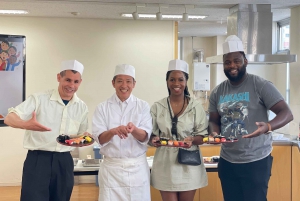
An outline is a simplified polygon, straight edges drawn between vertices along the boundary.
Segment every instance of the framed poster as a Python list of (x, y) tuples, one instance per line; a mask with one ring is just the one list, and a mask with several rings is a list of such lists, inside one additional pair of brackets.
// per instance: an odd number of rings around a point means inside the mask
[(0, 126), (6, 126), (4, 123), (4, 118), (8, 112), (8, 108), (16, 106), (25, 100), (25, 61), (26, 52), (25, 54), (26, 40), (26, 36), (10, 35), (4, 35), (0, 34)]

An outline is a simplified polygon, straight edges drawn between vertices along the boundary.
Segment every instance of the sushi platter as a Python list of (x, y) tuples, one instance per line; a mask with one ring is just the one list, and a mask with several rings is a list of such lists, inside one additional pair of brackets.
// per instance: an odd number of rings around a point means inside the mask
[(219, 162), (219, 158), (221, 157), (217, 156), (213, 156), (211, 157), (203, 157), (203, 162), (207, 164), (215, 164)]
[(231, 143), (237, 142), (238, 140), (237, 138), (230, 136), (232, 137), (227, 137), (227, 138), (224, 136), (218, 135), (213, 137), (209, 136), (208, 138), (208, 136), (203, 138), (203, 143), (210, 144), (216, 144)]
[(86, 135), (82, 135), (74, 137), (75, 136), (70, 136), (62, 134), (63, 135), (59, 135), (56, 139), (57, 142), (62, 145), (74, 147), (79, 147), (88, 146), (94, 143), (95, 140), (91, 137)]
[(156, 142), (158, 146), (174, 147), (179, 147), (188, 148), (189, 146), (189, 142), (185, 141), (169, 140), (171, 139), (165, 138), (160, 138), (160, 140)]

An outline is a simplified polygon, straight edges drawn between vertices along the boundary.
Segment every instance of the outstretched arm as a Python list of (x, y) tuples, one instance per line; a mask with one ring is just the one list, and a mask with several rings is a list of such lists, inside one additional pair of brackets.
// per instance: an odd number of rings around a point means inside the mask
[(34, 111), (32, 114), (32, 118), (27, 121), (22, 120), (16, 113), (10, 113), (5, 117), (4, 122), (6, 124), (14, 128), (18, 128), (23, 129), (35, 131), (51, 131), (51, 129), (40, 124), (36, 119), (36, 114)]
[(276, 117), (272, 120), (269, 122), (256, 122), (256, 124), (258, 127), (259, 128), (252, 133), (247, 135), (242, 136), (244, 137), (242, 138), (249, 138), (256, 137), (262, 134), (266, 134), (267, 133), (269, 129), (268, 127), (268, 123), (270, 124), (271, 128), (272, 131), (278, 129), (282, 127), (288, 123), (293, 120), (293, 116), (291, 111), (290, 109), (284, 100), (283, 100), (281, 101), (280, 101), (270, 108), (270, 110), (274, 112), (276, 115)]

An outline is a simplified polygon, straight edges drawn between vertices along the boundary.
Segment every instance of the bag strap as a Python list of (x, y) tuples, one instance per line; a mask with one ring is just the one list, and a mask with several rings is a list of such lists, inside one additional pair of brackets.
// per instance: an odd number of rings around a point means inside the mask
[[(168, 106), (168, 107), (170, 115), (172, 125), (175, 124), (177, 124), (178, 120), (178, 116), (182, 111), (184, 109), (185, 103), (185, 99), (186, 99), (184, 96), (184, 100), (183, 107), (181, 109), (175, 116), (175, 113), (173, 118), (172, 116), (169, 100), (169, 96), (167, 100)], [(178, 135), (177, 130), (176, 128), (176, 132), (173, 132), (171, 128), (171, 131), (172, 137), (174, 133), (176, 135), (176, 139), (178, 139)], [(178, 125), (173, 125), (176, 126)]]

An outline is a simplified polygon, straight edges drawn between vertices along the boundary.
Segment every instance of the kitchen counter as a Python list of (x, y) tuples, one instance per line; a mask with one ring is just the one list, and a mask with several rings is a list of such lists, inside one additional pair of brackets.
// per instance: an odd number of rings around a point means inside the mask
[[(78, 160), (78, 162), (76, 166), (74, 166), (74, 176), (87, 175), (98, 175), (98, 173), (99, 167), (84, 167), (82, 163), (82, 160)], [(217, 163), (210, 164), (206, 164), (206, 163), (204, 164), (207, 172), (217, 172)], [(153, 162), (153, 157), (147, 157), (147, 161), (150, 169), (151, 170)]]
[[(292, 146), (298, 146), (300, 149), (300, 141), (294, 140), (274, 140), (272, 144), (274, 146), (287, 146), (285, 145)], [(221, 146), (221, 144), (203, 144), (198, 146), (202, 147), (203, 145), (203, 147), (210, 146)]]

